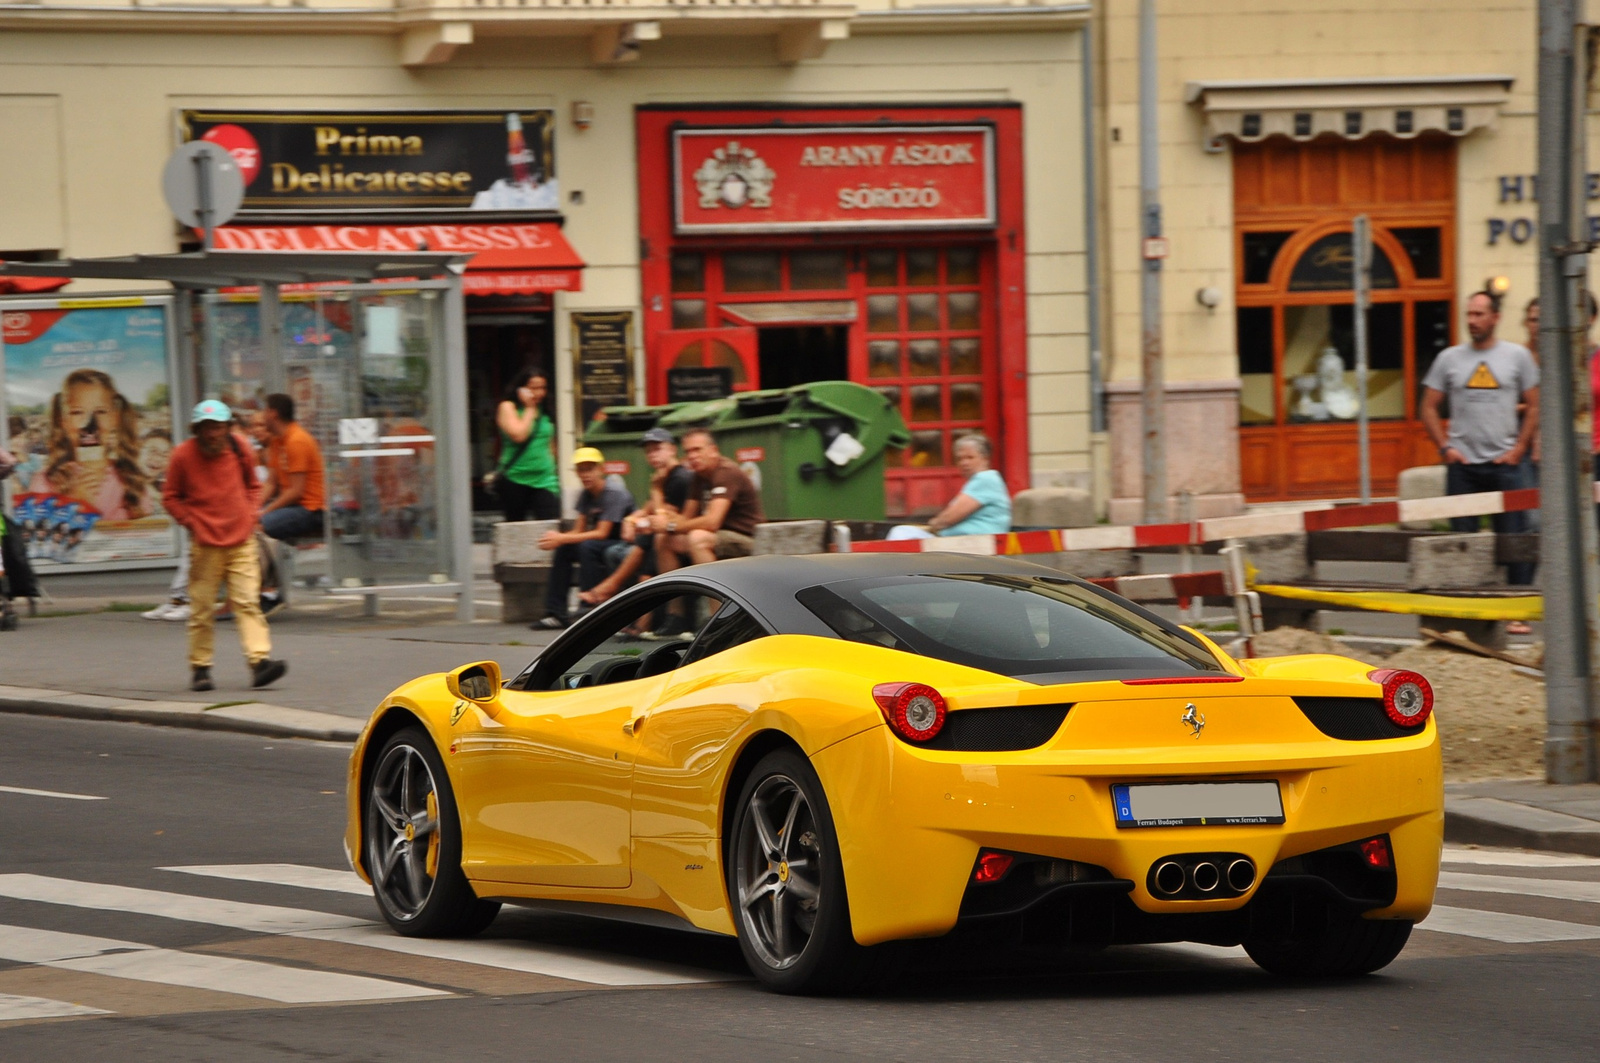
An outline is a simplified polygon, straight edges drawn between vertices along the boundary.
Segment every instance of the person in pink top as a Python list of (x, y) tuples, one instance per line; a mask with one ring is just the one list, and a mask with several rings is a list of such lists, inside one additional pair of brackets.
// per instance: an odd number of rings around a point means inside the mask
[(51, 403), (47, 462), (29, 485), (29, 491), (62, 496), (91, 505), (105, 520), (128, 520), (147, 516), (151, 511), (149, 478), (140, 463), (139, 415), (135, 407), (119, 393), (112, 378), (100, 370), (82, 369), (71, 371)]

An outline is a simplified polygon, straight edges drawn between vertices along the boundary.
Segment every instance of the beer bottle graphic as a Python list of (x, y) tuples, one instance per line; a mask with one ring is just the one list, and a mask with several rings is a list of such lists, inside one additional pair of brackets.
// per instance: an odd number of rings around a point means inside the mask
[(508, 140), (508, 153), (507, 158), (510, 169), (511, 184), (527, 187), (533, 185), (533, 177), (530, 169), (534, 161), (534, 155), (527, 145), (524, 137), (522, 124), (519, 114), (511, 113), (506, 116)]

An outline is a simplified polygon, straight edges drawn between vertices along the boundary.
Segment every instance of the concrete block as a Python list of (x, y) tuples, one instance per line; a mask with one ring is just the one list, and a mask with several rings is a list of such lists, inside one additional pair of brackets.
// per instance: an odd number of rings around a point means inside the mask
[(763, 523), (755, 529), (753, 555), (801, 555), (825, 552), (828, 522), (823, 520), (796, 520)]
[(1016, 528), (1067, 528), (1086, 527), (1095, 524), (1093, 501), (1089, 491), (1065, 487), (1038, 487), (1020, 491), (1012, 498), (1012, 525)]
[(544, 578), (533, 580), (501, 583), (501, 622), (509, 624), (516, 623), (530, 623), (545, 616), (545, 599), (548, 588), (548, 567), (543, 567)]
[[(1402, 470), (1398, 478), (1398, 496), (1401, 500), (1440, 497), (1446, 495), (1446, 470), (1443, 464), (1414, 467)], [(1402, 522), (1402, 527), (1413, 530), (1428, 530), (1433, 523), (1425, 521)]]
[(546, 532), (560, 529), (560, 521), (527, 521), (523, 522), (502, 522), (493, 526), (493, 538), (491, 556), (491, 564), (505, 564), (550, 563), (550, 553), (537, 546), (539, 538)]
[(1240, 545), (1244, 547), (1246, 562), (1257, 570), (1255, 578), (1257, 582), (1289, 584), (1311, 579), (1311, 567), (1307, 557), (1307, 535), (1303, 533), (1288, 534), (1227, 540), (1226, 546)]
[(1119, 577), (1137, 574), (1138, 568), (1137, 560), (1132, 550), (1110, 549), (1098, 550), (1067, 551), (1047, 554), (1027, 555), (1018, 559), (1050, 567), (1084, 579)]
[(1414, 538), (1409, 545), (1409, 561), (1406, 585), (1408, 590), (1449, 589), (1466, 589), (1505, 585), (1504, 571), (1495, 561), (1495, 534), (1491, 532), (1461, 534), (1445, 534)]

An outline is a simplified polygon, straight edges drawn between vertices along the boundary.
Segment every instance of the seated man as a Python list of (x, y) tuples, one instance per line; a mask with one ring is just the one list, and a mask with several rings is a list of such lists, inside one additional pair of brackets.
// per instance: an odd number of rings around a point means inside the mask
[(759, 491), (736, 463), (722, 456), (711, 431), (695, 427), (682, 435), (685, 458), (694, 474), (682, 516), (658, 512), (650, 520), (655, 535), (659, 571), (663, 573), (682, 566), (684, 554), (694, 564), (751, 554), (756, 526), (765, 520)]
[(546, 616), (530, 625), (534, 629), (556, 630), (566, 626), (568, 619), (568, 597), (572, 582), (572, 566), (579, 565), (579, 589), (584, 590), (594, 587), (607, 575), (606, 556), (608, 546), (620, 537), (622, 520), (635, 504), (633, 498), (620, 481), (609, 482), (605, 473), (602, 453), (594, 447), (582, 447), (574, 453), (573, 462), (582, 487), (575, 501), (578, 518), (572, 532), (550, 531), (540, 537), (539, 546), (554, 553), (546, 600)]
[(887, 538), (891, 540), (919, 539), (946, 536), (1005, 533), (1011, 528), (1011, 503), (1005, 483), (998, 471), (991, 469), (991, 443), (982, 434), (970, 434), (957, 439), (953, 448), (956, 467), (967, 479), (959, 493), (924, 526), (902, 525), (892, 528)]
[(607, 563), (614, 571), (597, 585), (578, 594), (580, 601), (591, 606), (603, 602), (632, 584), (643, 570), (645, 578), (655, 573), (655, 551), (650, 519), (657, 514), (672, 517), (681, 515), (687, 500), (693, 475), (689, 468), (680, 462), (675, 438), (667, 429), (656, 427), (645, 432), (642, 438), (646, 459), (653, 471), (649, 497), (643, 505), (625, 518), (621, 539), (608, 545)]
[(280, 540), (308, 537), (320, 538), (324, 534), (325, 478), (322, 454), (316, 440), (295, 421), (295, 401), (285, 393), (267, 395), (262, 418), (267, 437), (266, 467), (269, 474), (267, 497), (260, 514), (261, 528), (268, 536)]

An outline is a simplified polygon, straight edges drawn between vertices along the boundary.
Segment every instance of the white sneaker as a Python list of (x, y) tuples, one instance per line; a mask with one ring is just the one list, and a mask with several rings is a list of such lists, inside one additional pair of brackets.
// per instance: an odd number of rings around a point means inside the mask
[(175, 602), (169, 600), (148, 611), (141, 613), (142, 618), (153, 620), (188, 620), (190, 613), (190, 605), (185, 602)]

